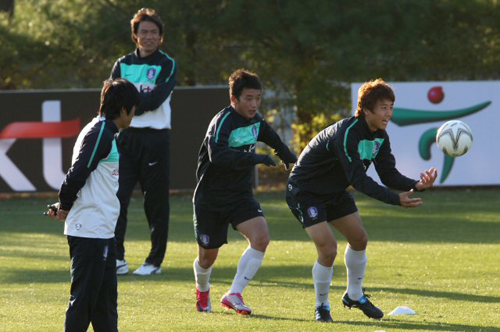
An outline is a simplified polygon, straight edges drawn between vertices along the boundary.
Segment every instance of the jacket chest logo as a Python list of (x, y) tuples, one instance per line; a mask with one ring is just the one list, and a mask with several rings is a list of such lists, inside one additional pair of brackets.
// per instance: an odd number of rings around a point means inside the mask
[(358, 147), (358, 151), (361, 160), (366, 160), (370, 161), (376, 158), (384, 141), (385, 140), (380, 138), (376, 138), (373, 140), (361, 140), (359, 143)]
[(154, 68), (149, 68), (146, 75), (147, 79), (152, 80), (155, 78), (156, 74), (156, 69)]
[(254, 139), (257, 139), (258, 135), (258, 132), (257, 127), (255, 124), (252, 128), (252, 132)]

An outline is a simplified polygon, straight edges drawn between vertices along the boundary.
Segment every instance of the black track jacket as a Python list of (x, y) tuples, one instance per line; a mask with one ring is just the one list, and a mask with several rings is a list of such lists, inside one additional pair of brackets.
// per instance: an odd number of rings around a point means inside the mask
[(364, 117), (351, 117), (333, 124), (323, 130), (311, 140), (301, 154), (290, 175), (289, 182), (292, 186), (297, 187), (303, 194), (322, 197), (332, 196), (343, 191), (350, 185), (359, 191), (371, 197), (392, 205), (400, 205), (399, 195), (380, 185), (366, 174), (367, 169), (373, 163), (382, 182), (388, 187), (404, 191), (412, 189), (416, 190), (415, 185), (418, 181), (403, 176), (395, 167), (395, 159), (391, 152), (389, 137), (385, 130), (378, 130), (374, 133), (370, 131)]
[(289, 149), (281, 140), (277, 133), (257, 114), (250, 120), (243, 118), (233, 107), (229, 106), (218, 113), (212, 120), (209, 126), (199, 152), (197, 172), (197, 184), (192, 203), (205, 205), (215, 211), (227, 209), (234, 203), (253, 197), (252, 190), (252, 172), (254, 165), (258, 163), (255, 147), (257, 141), (263, 142), (274, 149), (278, 157)]

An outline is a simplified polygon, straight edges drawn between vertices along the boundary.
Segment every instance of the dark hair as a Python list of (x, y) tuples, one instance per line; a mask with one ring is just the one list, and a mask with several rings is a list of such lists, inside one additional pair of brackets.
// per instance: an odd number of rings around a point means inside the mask
[(104, 82), (101, 94), (101, 101), (98, 114), (107, 118), (105, 119), (113, 120), (119, 117), (121, 111), (125, 106), (126, 113), (129, 115), (133, 108), (139, 104), (140, 96), (135, 86), (130, 82), (122, 78), (118, 78), (114, 80), (109, 79)]
[(384, 80), (379, 78), (371, 81), (366, 82), (359, 88), (358, 93), (358, 97), (357, 108), (355, 113), (355, 117), (364, 117), (363, 109), (367, 109), (372, 113), (376, 105), (377, 101), (384, 99), (390, 100), (394, 103), (395, 99), (395, 95), (393, 90), (391, 86), (387, 84)]
[(154, 9), (145, 8), (141, 8), (134, 16), (130, 22), (131, 26), (131, 31), (132, 33), (131, 38), (137, 46), (137, 39), (136, 34), (137, 36), (138, 28), (140, 23), (146, 21), (152, 22), (158, 26), (160, 37), (161, 35), (161, 42), (163, 42), (163, 33), (164, 25), (159, 15), (155, 11)]
[(230, 96), (235, 96), (238, 100), (244, 88), (251, 89), (262, 90), (262, 85), (258, 76), (254, 73), (245, 69), (241, 68), (232, 73), (229, 78)]

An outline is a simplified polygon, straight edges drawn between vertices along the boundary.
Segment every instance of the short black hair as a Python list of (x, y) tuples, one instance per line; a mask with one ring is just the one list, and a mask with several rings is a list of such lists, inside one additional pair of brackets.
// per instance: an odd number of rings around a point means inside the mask
[(161, 35), (161, 41), (163, 41), (163, 35), (164, 25), (162, 20), (159, 16), (154, 9), (145, 8), (141, 8), (134, 16), (130, 22), (131, 23), (132, 39), (137, 46), (137, 36), (139, 25), (142, 22), (148, 21), (153, 23), (157, 25), (159, 32), (160, 37)]
[(257, 74), (243, 68), (241, 68), (232, 73), (229, 78), (230, 96), (235, 96), (238, 100), (244, 88), (251, 89), (262, 90), (262, 85), (259, 78)]
[(100, 108), (98, 114), (104, 116), (108, 119), (113, 120), (119, 117), (124, 106), (127, 113), (129, 115), (134, 106), (139, 106), (140, 94), (134, 85), (130, 82), (122, 78), (118, 78), (113, 80), (109, 79), (104, 82), (101, 94), (101, 99)]

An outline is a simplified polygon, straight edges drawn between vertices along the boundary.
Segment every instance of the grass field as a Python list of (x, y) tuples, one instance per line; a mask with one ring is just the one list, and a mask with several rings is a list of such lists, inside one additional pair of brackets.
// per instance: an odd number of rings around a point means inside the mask
[[(333, 325), (319, 324), (313, 320), (314, 298), (311, 271), (316, 255), (313, 244), (287, 209), (281, 194), (260, 194), (255, 197), (261, 202), (268, 220), (272, 240), (262, 267), (244, 294), (245, 300), (255, 312), (248, 318), (220, 308), (218, 301), (231, 284), (239, 257), (247, 244), (237, 232), (230, 231), (230, 243), (222, 248), (211, 277), (213, 314), (201, 314), (196, 311), (192, 265), (197, 252), (192, 227), (192, 208), (189, 196), (172, 196), (170, 238), (162, 275), (139, 277), (131, 275), (119, 277), (119, 331), (309, 331), (456, 331), (500, 331), (500, 190), (478, 190), (436, 191), (423, 192), (424, 206), (417, 209), (404, 209), (383, 204), (359, 194), (355, 196), (369, 236), (368, 257), (365, 285), (373, 300), (386, 314), (398, 306), (408, 306), (418, 313), (413, 316), (386, 316), (381, 321), (369, 320), (360, 311), (344, 309), (339, 301), (345, 289), (346, 275), (343, 258), (346, 242), (339, 235), (339, 255), (335, 263), (331, 294)], [(62, 331), (70, 284), (68, 246), (62, 232), (64, 226), (41, 215), (49, 199), (13, 199), (0, 201), (0, 331)], [(140, 197), (132, 200), (126, 246), (129, 265), (133, 270), (143, 262), (150, 245), (147, 226)]]

